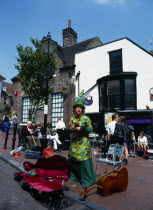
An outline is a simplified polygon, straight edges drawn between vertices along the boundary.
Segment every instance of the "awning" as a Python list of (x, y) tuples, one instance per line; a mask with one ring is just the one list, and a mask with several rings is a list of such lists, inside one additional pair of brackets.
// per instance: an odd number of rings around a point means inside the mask
[(130, 119), (126, 121), (128, 122), (126, 123), (131, 124), (151, 124), (152, 123), (152, 119)]

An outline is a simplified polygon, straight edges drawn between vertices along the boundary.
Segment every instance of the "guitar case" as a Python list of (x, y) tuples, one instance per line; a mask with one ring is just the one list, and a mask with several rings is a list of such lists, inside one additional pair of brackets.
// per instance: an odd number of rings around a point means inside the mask
[(119, 167), (115, 169), (111, 171), (106, 174), (100, 176), (97, 180), (97, 184), (94, 185), (86, 189), (84, 192), (80, 193), (81, 197), (82, 195), (83, 199), (85, 199), (88, 192), (92, 189), (97, 187), (97, 192), (103, 196), (109, 196), (116, 192), (121, 192), (126, 191), (128, 184), (128, 172), (126, 168), (124, 167)]

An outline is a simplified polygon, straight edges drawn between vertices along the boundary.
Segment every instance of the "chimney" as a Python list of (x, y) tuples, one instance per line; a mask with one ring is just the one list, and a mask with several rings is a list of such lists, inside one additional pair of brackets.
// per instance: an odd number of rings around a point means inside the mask
[(71, 20), (68, 20), (68, 28), (64, 29), (62, 35), (63, 33), (63, 47), (66, 47), (71, 46), (77, 43), (77, 34), (71, 27)]

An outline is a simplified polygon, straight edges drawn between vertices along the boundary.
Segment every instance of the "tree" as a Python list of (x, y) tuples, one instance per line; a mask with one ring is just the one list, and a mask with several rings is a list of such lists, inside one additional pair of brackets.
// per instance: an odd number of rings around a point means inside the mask
[[(48, 68), (49, 69), (48, 74), (48, 80), (54, 77), (52, 76), (54, 75), (56, 62), (53, 53), (52, 55), (48, 55), (44, 54), (41, 44), (41, 42), (36, 39), (31, 39), (31, 41), (35, 49), (34, 51), (33, 48), (28, 46), (24, 48), (21, 44), (17, 45), (18, 57), (16, 58), (18, 63), (19, 64), (14, 67), (18, 70), (19, 74), (17, 76), (19, 80), (21, 83), (23, 91), (27, 94), (28, 94), (34, 108), (35, 108), (39, 105), (41, 105), (44, 103), (45, 95), (46, 79), (45, 81), (46, 72), (46, 68)], [(48, 90), (48, 94), (49, 94), (53, 91), (50, 87)]]

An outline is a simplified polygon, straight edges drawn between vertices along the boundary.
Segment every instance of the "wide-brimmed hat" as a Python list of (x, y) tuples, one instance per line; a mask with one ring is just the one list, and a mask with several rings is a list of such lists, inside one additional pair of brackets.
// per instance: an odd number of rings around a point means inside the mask
[(78, 106), (80, 106), (84, 109), (85, 109), (84, 102), (80, 100), (78, 100), (74, 103), (73, 107), (74, 109)]

